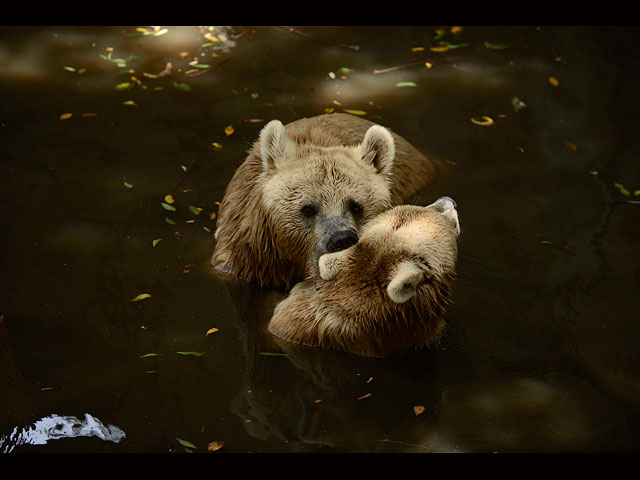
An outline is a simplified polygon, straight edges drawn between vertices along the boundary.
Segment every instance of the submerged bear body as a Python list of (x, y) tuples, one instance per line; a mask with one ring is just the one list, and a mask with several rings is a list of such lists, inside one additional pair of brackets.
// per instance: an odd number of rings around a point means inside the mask
[(407, 205), (398, 206), (379, 215), (367, 224), (358, 243), (342, 251), (323, 255), (319, 261), (319, 277), (302, 282), (295, 286), (287, 298), (277, 305), (269, 325), (270, 332), (279, 338), (290, 342), (346, 351), (352, 353), (369, 356), (389, 357), (426, 346), (437, 340), (444, 325), (444, 314), (454, 276), (457, 257), (457, 239), (460, 229), (455, 203), (446, 196), (427, 207)]
[(275, 120), (265, 126), (244, 163), (239, 167), (227, 188), (218, 213), (215, 250), (211, 260), (214, 268), (262, 286), (289, 288), (315, 270), (320, 256), (347, 248), (357, 242), (363, 226), (379, 213), (405, 200), (430, 182), (435, 176), (435, 169), (429, 160), (402, 138), (382, 127), (361, 118), (345, 114), (329, 114), (295, 121), (285, 126)]

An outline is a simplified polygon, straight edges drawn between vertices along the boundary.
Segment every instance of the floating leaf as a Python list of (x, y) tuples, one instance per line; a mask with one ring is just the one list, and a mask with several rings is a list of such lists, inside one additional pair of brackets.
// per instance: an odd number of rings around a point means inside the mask
[(367, 112), (362, 110), (345, 109), (344, 112), (351, 114), (356, 115), (362, 116), (367, 114)]
[(417, 85), (413, 82), (398, 82), (397, 84), (396, 82), (396, 87), (402, 88), (407, 87), (417, 87)]
[(166, 210), (172, 211), (176, 211), (176, 208), (169, 204), (164, 202), (161, 202), (162, 207)]
[(203, 209), (192, 205), (188, 205), (188, 208), (191, 213), (195, 215), (199, 215), (201, 212), (202, 210)]
[(63, 68), (68, 71), (72, 72), (76, 72), (76, 69), (73, 67), (68, 66), (64, 66)]
[(210, 65), (208, 64), (196, 64), (191, 66), (196, 69), (205, 69), (210, 68)]
[(172, 204), (174, 203), (174, 199), (173, 199), (172, 195), (169, 194), (165, 196), (164, 199), (167, 204)]
[(123, 101), (123, 105), (133, 106), (137, 106), (137, 105), (133, 100), (129, 100), (124, 102)]
[(342, 75), (345, 75), (353, 71), (354, 70), (346, 67), (340, 67), (342, 68), (338, 69), (338, 73)]
[(259, 96), (259, 94), (255, 92), (254, 93), (250, 93), (252, 94), (250, 95), (252, 99), (257, 99)]
[(193, 357), (201, 357), (206, 353), (204, 352), (184, 351), (180, 352), (176, 352), (176, 353), (184, 356)]
[(211, 42), (218, 43), (216, 42), (220, 42), (220, 40), (218, 38), (211, 34), (207, 33), (204, 37)]
[(125, 187), (130, 189), (133, 188), (134, 185), (129, 183), (125, 181), (123, 183)]
[(211, 334), (219, 331), (219, 329), (214, 327), (210, 329), (206, 332), (206, 334), (207, 336)]
[(191, 442), (190, 441), (179, 438), (176, 438), (181, 445), (188, 448), (192, 448), (196, 449), (197, 447)]
[(370, 393), (368, 393), (362, 396), (357, 398), (359, 400), (371, 397), (373, 395)]
[(475, 118), (471, 118), (471, 122), (477, 125), (484, 126), (490, 126), (494, 124), (493, 120), (489, 117), (485, 116), (483, 116), (479, 119)]
[(147, 358), (160, 356), (160, 354), (156, 353), (147, 353), (149, 354), (145, 354), (141, 356), (139, 357), (141, 358)]
[(259, 352), (259, 355), (268, 356), (287, 356), (287, 354), (283, 353), (262, 352), (261, 352)]
[(130, 89), (133, 87), (134, 83), (128, 82), (124, 82), (119, 84), (114, 88), (118, 91), (122, 91), (125, 90)]
[(467, 43), (462, 43), (460, 44), (452, 44), (448, 45), (448, 49), (455, 49), (467, 47), (470, 45)]
[(614, 182), (614, 187), (618, 189), (622, 195), (629, 196), (630, 194), (629, 190), (628, 190), (621, 184), (616, 182), (615, 184)]
[(61, 114), (59, 118), (61, 119), (59, 120), (65, 120), (71, 118), (73, 114), (71, 113), (63, 113), (65, 114)]
[(132, 302), (135, 301), (139, 301), (144, 299), (152, 297), (151, 296), (151, 295), (147, 293), (144, 293), (137, 296), (131, 300)]
[(451, 28), (451, 33), (455, 35), (459, 35), (465, 29), (461, 26), (454, 26), (452, 27)]
[(223, 148), (224, 147), (220, 144), (216, 142), (213, 142), (212, 145), (216, 150), (219, 150)]
[(543, 240), (542, 239), (541, 243), (546, 244), (547, 244), (551, 245), (552, 243), (551, 241)]
[(414, 52), (418, 52), (426, 50), (423, 48), (425, 47), (415, 47), (411, 48), (411, 51)]
[(153, 247), (154, 247), (163, 239), (161, 238), (157, 238), (159, 239), (154, 239), (152, 242)]
[(168, 217), (165, 217), (166, 224), (167, 223), (171, 225), (176, 225), (176, 224), (173, 220)]
[(207, 450), (210, 451), (215, 451), (219, 450), (224, 447), (224, 442), (218, 441), (213, 441), (208, 444)]
[(449, 47), (447, 46), (441, 46), (437, 47), (431, 47), (430, 50), (434, 52), (444, 52), (449, 50)]
[(413, 409), (416, 416), (417, 416), (421, 414), (425, 411), (425, 407), (421, 405), (417, 405), (413, 407)]
[(333, 80), (334, 78), (335, 80), (336, 76), (334, 72), (329, 72), (328, 74), (329, 78)]
[(168, 31), (169, 30), (165, 28), (158, 31), (153, 34), (155, 36), (160, 36), (166, 34)]
[(496, 50), (503, 50), (508, 48), (508, 45), (506, 44), (495, 44), (488, 42), (484, 42), (484, 44), (487, 49)]
[(229, 136), (235, 132), (235, 130), (232, 125), (228, 125), (225, 129), (225, 132), (227, 136)]
[(173, 82), (173, 85), (175, 89), (182, 91), (189, 91), (192, 89), (191, 88), (188, 84), (181, 82)]
[(555, 77), (551, 76), (548, 79), (549, 82), (552, 86), (557, 87), (559, 86), (559, 82)]

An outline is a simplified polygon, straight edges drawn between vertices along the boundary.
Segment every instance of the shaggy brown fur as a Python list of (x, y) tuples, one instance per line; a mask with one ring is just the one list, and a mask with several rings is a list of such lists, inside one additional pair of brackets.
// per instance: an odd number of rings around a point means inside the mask
[(388, 357), (428, 345), (438, 338), (444, 323), (445, 308), (454, 276), (457, 257), (457, 237), (460, 228), (454, 202), (446, 196), (427, 207), (403, 205), (394, 208), (378, 216), (365, 227), (359, 243), (345, 250), (322, 256), (319, 263), (320, 277), (302, 282), (294, 287), (289, 296), (277, 306), (268, 328), (275, 336), (291, 342), (341, 350), (362, 355)]
[[(273, 127), (274, 121), (266, 126), (243, 164), (239, 167), (227, 188), (218, 213), (215, 250), (211, 261), (215, 268), (259, 285), (289, 288), (296, 282), (305, 278), (310, 266), (316, 265), (325, 245), (319, 245), (321, 234), (329, 235), (331, 227), (319, 228), (314, 221), (301, 217), (300, 212), (305, 202), (312, 202), (320, 215), (341, 220), (340, 227), (358, 232), (366, 222), (382, 211), (410, 197), (435, 177), (435, 169), (431, 162), (401, 137), (388, 133), (367, 120), (347, 114), (329, 114), (295, 121), (285, 126), (286, 135)], [(354, 201), (363, 208), (358, 213), (348, 211)], [(367, 133), (371, 133), (368, 148), (360, 147)]]

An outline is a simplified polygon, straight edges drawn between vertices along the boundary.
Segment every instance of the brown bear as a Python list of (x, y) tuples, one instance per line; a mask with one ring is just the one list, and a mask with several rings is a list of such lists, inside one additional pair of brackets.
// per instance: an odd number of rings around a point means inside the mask
[(287, 298), (278, 304), (268, 327), (273, 335), (289, 342), (341, 350), (366, 356), (389, 357), (428, 345), (437, 339), (444, 325), (444, 313), (455, 271), (457, 256), (457, 239), (460, 229), (455, 202), (448, 197), (443, 197), (426, 207), (407, 205), (397, 206), (379, 215), (365, 226), (358, 244), (341, 251), (323, 255), (319, 261), (320, 277), (305, 280), (294, 287)]
[(278, 120), (269, 122), (228, 185), (219, 209), (215, 236), (216, 245), (211, 261), (215, 269), (263, 286), (289, 288), (296, 282), (303, 279), (322, 254), (341, 250), (355, 243), (363, 225), (377, 214), (407, 199), (435, 177), (435, 169), (432, 163), (404, 139), (381, 126), (356, 116), (336, 113), (297, 120), (285, 126)]

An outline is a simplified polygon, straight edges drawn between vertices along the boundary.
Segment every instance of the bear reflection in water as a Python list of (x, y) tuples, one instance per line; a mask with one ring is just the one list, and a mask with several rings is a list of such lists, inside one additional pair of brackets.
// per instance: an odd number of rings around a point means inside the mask
[(276, 307), (268, 329), (277, 337), (291, 342), (342, 350), (361, 355), (387, 357), (401, 354), (411, 349), (427, 346), (438, 338), (444, 324), (444, 313), (455, 271), (457, 256), (457, 239), (460, 229), (455, 202), (448, 197), (443, 197), (427, 207), (402, 205), (380, 214), (365, 226), (359, 242), (350, 248), (321, 256), (319, 263), (319, 277), (307, 280), (295, 286), (288, 297)]

